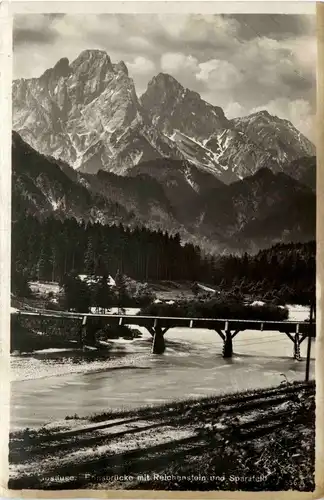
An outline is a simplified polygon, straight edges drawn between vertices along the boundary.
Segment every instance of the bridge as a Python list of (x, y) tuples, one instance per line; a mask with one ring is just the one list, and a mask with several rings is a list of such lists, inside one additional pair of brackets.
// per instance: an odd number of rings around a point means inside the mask
[(300, 345), (307, 338), (316, 338), (316, 322), (246, 320), (240, 319), (225, 319), (178, 317), (143, 316), (137, 315), (79, 313), (43, 310), (37, 311), (22, 310), (11, 313), (12, 318), (33, 318), (41, 323), (48, 321), (67, 321), (72, 320), (80, 321), (79, 336), (81, 346), (90, 338), (94, 342), (96, 333), (106, 324), (120, 326), (125, 325), (129, 326), (134, 325), (146, 328), (152, 337), (152, 354), (162, 354), (165, 350), (165, 341), (164, 336), (167, 331), (175, 327), (195, 329), (206, 329), (213, 330), (219, 335), (223, 342), (223, 358), (232, 358), (233, 350), (233, 339), (241, 332), (245, 330), (262, 331), (277, 331), (286, 335), (293, 342), (293, 358), (300, 360)]

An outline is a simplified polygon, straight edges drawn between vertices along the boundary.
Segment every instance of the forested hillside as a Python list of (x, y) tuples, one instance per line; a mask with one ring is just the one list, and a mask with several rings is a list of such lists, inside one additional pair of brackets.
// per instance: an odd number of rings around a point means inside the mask
[(13, 223), (12, 240), (12, 262), (16, 269), (34, 278), (43, 280), (60, 281), (65, 274), (73, 270), (80, 273), (95, 274), (99, 275), (110, 274), (114, 276), (118, 270), (123, 273), (137, 280), (197, 280), (201, 274), (207, 275), (207, 259), (201, 259), (199, 248), (189, 244), (181, 245), (179, 235), (171, 236), (161, 231), (153, 232), (144, 228), (131, 230), (122, 226), (105, 226), (98, 223), (92, 224), (78, 223), (74, 218), (61, 221), (50, 217), (41, 222), (35, 218), (29, 216), (17, 218)]
[(293, 303), (301, 303), (308, 304), (310, 300), (315, 300), (316, 264), (316, 241), (305, 243), (277, 244), (268, 249), (262, 250), (255, 255), (249, 255), (237, 256), (233, 255), (221, 257), (214, 267), (213, 276), (213, 282), (223, 290), (230, 290), (235, 295), (248, 293), (264, 299), (269, 298), (277, 299)]
[(179, 235), (171, 236), (161, 231), (156, 232), (143, 228), (131, 230), (122, 226), (104, 226), (98, 223), (94, 224), (78, 223), (74, 218), (61, 221), (51, 217), (42, 221), (31, 216), (20, 216), (13, 221), (12, 242), (12, 267), (13, 277), (23, 275), (26, 279), (34, 279), (62, 282), (65, 275), (71, 271), (101, 276), (109, 274), (115, 276), (118, 271), (138, 281), (181, 280), (206, 282), (221, 290), (231, 290), (235, 293), (267, 294), (276, 292), (305, 300), (305, 295), (315, 294), (315, 260), (316, 246), (314, 242), (295, 244), (279, 244), (253, 255), (225, 255), (216, 257), (202, 253), (199, 247), (188, 244), (182, 245)]

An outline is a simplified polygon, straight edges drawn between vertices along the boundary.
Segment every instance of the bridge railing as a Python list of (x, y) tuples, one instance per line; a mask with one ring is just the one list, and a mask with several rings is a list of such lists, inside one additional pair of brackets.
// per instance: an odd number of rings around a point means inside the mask
[(309, 335), (315, 338), (316, 327), (316, 323), (310, 324), (309, 322), (291, 321), (259, 320), (239, 319), (217, 318), (164, 317), (156, 316), (125, 315), (115, 314), (96, 314), (92, 313), (58, 312), (48, 311), (44, 310), (39, 312), (25, 311), (12, 312), (12, 315), (23, 316), (32, 316), (57, 319), (79, 319), (81, 322), (84, 318), (89, 319), (99, 319), (112, 325), (132, 325), (143, 326), (147, 328), (154, 328), (158, 326), (162, 328), (172, 328), (176, 327), (213, 329), (216, 330), (241, 330), (278, 331), (286, 333), (297, 333)]

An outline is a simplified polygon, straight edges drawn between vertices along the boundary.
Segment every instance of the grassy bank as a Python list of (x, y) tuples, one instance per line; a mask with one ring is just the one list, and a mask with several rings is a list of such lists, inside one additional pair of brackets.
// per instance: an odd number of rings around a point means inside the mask
[(315, 388), (314, 383), (295, 383), (264, 390), (249, 391), (228, 395), (176, 402), (153, 407), (146, 407), (131, 411), (109, 411), (82, 419), (74, 416), (55, 426), (46, 426), (37, 430), (25, 430), (10, 434), (10, 467), (11, 471), (10, 488), (57, 489), (87, 488), (114, 489), (211, 490), (241, 490), (251, 491), (295, 489), (301, 491), (311, 491), (314, 486), (314, 400)]

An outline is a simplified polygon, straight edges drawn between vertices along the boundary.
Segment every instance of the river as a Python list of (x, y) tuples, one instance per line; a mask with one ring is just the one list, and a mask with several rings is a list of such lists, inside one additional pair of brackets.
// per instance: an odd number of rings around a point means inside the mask
[[(111, 409), (124, 408), (129, 409), (144, 405), (153, 404), (179, 399), (231, 392), (242, 389), (267, 387), (278, 384), (286, 378), (290, 381), (303, 379), (305, 374), (305, 360), (307, 341), (303, 342), (301, 348), (302, 361), (297, 361), (292, 358), (293, 344), (284, 333), (247, 331), (240, 332), (233, 341), (234, 354), (232, 359), (222, 359), (222, 342), (217, 333), (210, 330), (175, 328), (166, 333), (166, 352), (162, 355), (151, 355), (151, 336), (145, 329), (141, 329), (142, 337), (134, 340), (119, 339), (112, 342), (108, 357), (95, 351), (83, 351), (71, 349), (38, 351), (27, 355), (12, 355), (11, 360), (12, 379), (11, 386), (11, 429), (34, 427), (63, 419), (67, 415), (85, 416)], [(308, 309), (300, 306), (290, 307), (290, 319), (303, 320), (308, 316)], [(311, 364), (311, 377), (314, 378), (314, 361)], [(315, 350), (313, 344), (312, 355), (313, 361)]]

